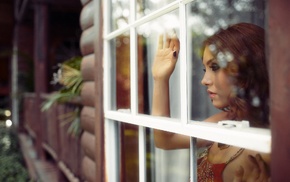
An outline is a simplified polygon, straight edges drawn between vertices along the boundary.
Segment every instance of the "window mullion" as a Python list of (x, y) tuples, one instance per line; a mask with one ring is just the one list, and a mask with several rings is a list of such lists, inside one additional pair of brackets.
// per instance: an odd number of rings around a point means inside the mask
[(187, 90), (188, 92), (187, 86), (188, 88), (187, 81), (187, 53), (186, 55), (187, 47), (186, 41), (187, 36), (186, 21), (186, 5), (180, 1), (179, 6), (179, 11), (180, 31), (180, 44), (181, 46), (179, 58), (180, 62), (180, 93), (181, 91), (180, 98), (180, 109), (181, 121), (184, 125), (188, 123), (188, 105)]
[[(110, 102), (111, 98), (110, 96), (111, 94), (112, 96), (109, 82), (110, 80), (110, 74), (109, 70), (111, 59), (109, 49), (110, 51), (110, 46), (109, 41), (111, 40), (105, 40), (104, 38), (104, 55), (103, 60), (104, 70), (104, 93), (103, 91), (104, 97), (104, 112), (108, 111), (109, 110), (111, 101)], [(110, 15), (105, 16), (104, 14), (104, 29), (103, 27), (104, 37), (109, 31), (109, 27)], [(107, 12), (106, 10), (110, 8), (108, 7), (110, 2), (106, 1), (104, 1), (104, 7), (105, 11), (103, 12)], [(95, 20), (97, 18), (99, 18), (95, 16)]]
[[(131, 95), (130, 93), (131, 107), (131, 114), (133, 115), (137, 115), (138, 113), (138, 65), (137, 38), (136, 27), (131, 25), (130, 30), (130, 85), (131, 85), (130, 89)], [(143, 126), (139, 126), (138, 129), (138, 136), (139, 166), (139, 182), (145, 182), (146, 180), (146, 156), (145, 133), (145, 129)], [(130, 24), (134, 24), (136, 20), (136, 1), (132, 1), (130, 4)]]
[(139, 131), (138, 133), (139, 137), (138, 139), (139, 147), (139, 182), (145, 182), (146, 180), (146, 139), (145, 141), (146, 137), (145, 127), (141, 126), (138, 127)]
[[(180, 114), (181, 112), (181, 120), (183, 124), (187, 124), (189, 122), (188, 97), (188, 83), (187, 68), (188, 62), (187, 64), (188, 58), (187, 50), (188, 52), (187, 45), (187, 24), (186, 26), (187, 19), (186, 4), (181, 2), (180, 2), (179, 6), (180, 28), (180, 43), (181, 41), (180, 59), (183, 61), (180, 61), (180, 84), (181, 92), (180, 96), (181, 104), (180, 102), (181, 109)], [(196, 144), (196, 138), (190, 137), (190, 181), (192, 182), (197, 181), (197, 159), (196, 155), (197, 151)]]
[[(109, 182), (119, 182), (119, 167), (118, 165), (120, 160), (119, 153), (119, 147), (117, 139), (119, 138), (118, 125), (116, 122), (105, 117), (104, 119), (105, 121), (104, 125), (105, 135), (105, 149), (106, 167), (105, 165), (106, 172), (106, 176)], [(112, 47), (111, 48), (110, 40), (104, 40), (104, 55), (103, 59), (104, 81), (104, 92), (103, 90), (104, 98), (104, 113), (105, 113), (112, 109), (113, 104), (116, 100), (116, 88), (109, 83), (115, 83), (112, 74), (115, 69), (111, 55), (110, 51)], [(105, 36), (110, 32), (111, 28), (110, 24), (111, 16), (110, 11), (111, 7), (111, 1), (103, 1), (104, 7), (104, 27), (103, 31)], [(98, 20), (97, 12), (94, 18)], [(109, 70), (113, 68), (114, 70)]]
[(190, 137), (190, 182), (196, 182), (197, 180), (197, 153), (196, 140), (197, 142), (196, 138), (192, 137)]
[(271, 134), (269, 129), (253, 128), (244, 128), (236, 127), (230, 128), (214, 123), (206, 122), (190, 121), (190, 124), (185, 125), (180, 123), (178, 119), (174, 118), (155, 117), (146, 115), (139, 114), (135, 116), (130, 114), (116, 111), (110, 111), (105, 113), (107, 118), (131, 124), (140, 126), (149, 127), (155, 129), (163, 130), (203, 139), (211, 141), (219, 142), (235, 146), (249, 149), (257, 151), (269, 153), (271, 150)]
[[(130, 27), (130, 86), (131, 112), (134, 116), (135, 115), (138, 113), (138, 69), (137, 42), (136, 28), (134, 27)], [(130, 4), (130, 23), (134, 22), (136, 17), (136, 2), (134, 1), (133, 0)]]

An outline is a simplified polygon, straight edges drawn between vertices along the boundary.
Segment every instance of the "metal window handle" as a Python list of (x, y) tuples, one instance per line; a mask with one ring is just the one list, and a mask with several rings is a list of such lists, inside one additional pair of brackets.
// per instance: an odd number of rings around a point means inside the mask
[(226, 128), (248, 128), (250, 127), (249, 123), (250, 122), (245, 120), (239, 121), (235, 121), (228, 120), (224, 121), (221, 121), (217, 123), (219, 124), (217, 125), (222, 126)]

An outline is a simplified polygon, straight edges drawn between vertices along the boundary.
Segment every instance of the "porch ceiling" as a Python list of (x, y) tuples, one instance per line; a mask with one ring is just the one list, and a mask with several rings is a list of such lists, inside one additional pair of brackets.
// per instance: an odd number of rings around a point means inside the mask
[(11, 0), (1, 0), (0, 3), (0, 48), (9, 46), (8, 47), (12, 45), (12, 37), (14, 20), (13, 9), (13, 1)]

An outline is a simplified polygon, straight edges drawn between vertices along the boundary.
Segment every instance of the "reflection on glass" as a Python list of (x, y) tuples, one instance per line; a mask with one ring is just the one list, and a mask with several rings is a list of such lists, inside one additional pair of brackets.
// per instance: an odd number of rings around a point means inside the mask
[[(154, 57), (156, 52), (159, 35), (163, 33), (171, 34), (174, 30), (179, 38), (179, 18), (178, 9), (168, 14), (164, 15), (137, 28), (138, 37), (138, 59), (142, 58), (143, 66), (138, 66), (139, 72), (143, 73), (142, 74), (144, 85), (143, 93), (139, 91), (138, 96), (143, 98), (144, 106), (144, 114), (151, 114), (152, 97), (153, 79), (151, 69)], [(153, 132), (147, 131), (147, 138), (150, 139), (147, 143), (147, 152), (148, 157), (147, 162), (147, 173), (151, 172), (152, 176), (146, 181), (156, 181), (160, 182), (167, 181), (188, 181), (188, 177), (189, 173), (188, 166), (189, 159), (188, 150), (165, 151), (161, 149), (155, 148), (153, 137)], [(170, 79), (170, 91), (171, 95), (170, 98), (171, 116), (175, 118), (180, 118), (180, 103), (179, 98), (180, 98), (179, 75), (179, 63), (177, 63), (176, 68)], [(142, 64), (139, 61), (138, 64)], [(143, 113), (140, 110), (139, 113)], [(139, 100), (140, 105), (141, 100)]]
[[(130, 16), (130, 0), (113, 0), (111, 6), (112, 4), (112, 31), (116, 30), (117, 29), (123, 28), (129, 24)], [(136, 1), (136, 13), (137, 19), (149, 14), (154, 11), (167, 5), (172, 2), (174, 2), (174, 0), (140, 0)], [(165, 20), (169, 21), (172, 19), (167, 19)]]
[(146, 54), (145, 45), (145, 41), (143, 36), (139, 35), (137, 37), (137, 43), (138, 59), (137, 57), (138, 63), (137, 62), (138, 66), (138, 112), (140, 113), (144, 113), (148, 114), (148, 104), (146, 101), (146, 99), (148, 96), (147, 92), (143, 89), (147, 88), (146, 86), (147, 82), (146, 81), (147, 77), (144, 73), (144, 71), (146, 68), (146, 66), (144, 60), (144, 54)]
[[(130, 107), (130, 38), (129, 34), (124, 34), (119, 36), (115, 39), (111, 41), (111, 60), (112, 58), (111, 67), (110, 74), (111, 74), (113, 81), (112, 79), (111, 93), (115, 93), (116, 94), (111, 97), (117, 99), (111, 99), (112, 101), (116, 100), (116, 103), (111, 103), (112, 105), (112, 109), (129, 109)], [(115, 92), (112, 90), (116, 90)]]
[[(246, 22), (262, 26), (264, 26), (264, 1), (244, 0), (219, 1), (203, 0), (197, 0), (187, 5), (188, 14), (187, 25), (189, 34), (188, 41), (189, 58), (192, 60), (188, 70), (189, 84), (192, 88), (189, 90), (191, 118), (195, 120), (202, 120), (214, 114), (217, 110), (213, 109), (212, 105), (225, 111), (226, 115), (223, 119), (244, 120), (249, 120), (251, 126), (257, 127), (264, 127), (268, 120), (267, 105), (267, 74), (265, 62), (263, 55), (264, 48), (263, 31), (256, 26), (243, 25), (238, 27), (239, 33), (236, 30), (231, 32), (224, 32), (217, 37), (210, 39), (204, 51), (205, 53), (201, 55), (202, 42), (220, 29), (225, 29), (230, 25), (242, 22)], [(197, 177), (198, 181), (217, 181), (233, 179), (235, 175), (226, 171), (224, 167), (230, 162), (232, 166), (227, 169), (237, 170), (239, 166), (243, 166), (243, 170), (248, 172), (253, 170), (249, 166), (251, 162), (248, 159), (244, 154), (252, 153), (253, 156), (259, 153), (245, 149), (220, 143), (213, 143), (199, 156), (198, 163)], [(268, 178), (267, 170), (263, 170), (264, 165), (257, 170), (262, 172), (260, 175)], [(213, 89), (216, 93), (210, 93), (210, 99), (205, 89), (200, 82), (207, 86), (209, 90)], [(269, 154), (261, 154), (263, 162), (269, 163)], [(222, 97), (221, 90), (225, 92), (229, 91), (226, 99), (222, 102)], [(262, 159), (253, 157), (252, 161)], [(226, 75), (222, 78), (218, 77), (222, 74)], [(216, 169), (218, 168), (223, 172), (219, 173)], [(259, 83), (258, 87), (251, 84)], [(202, 55), (203, 57), (204, 65), (202, 65)], [(221, 87), (221, 85), (226, 85), (229, 87)], [(202, 73), (204, 67), (206, 72)]]
[(129, 21), (130, 11), (130, 0), (113, 0), (112, 3), (112, 23), (113, 25), (112, 30), (114, 30), (122, 28), (128, 25)]
[(120, 128), (121, 132), (120, 131), (121, 154), (120, 152), (121, 158), (121, 169), (122, 173), (120, 181), (130, 181), (134, 182), (135, 181), (139, 181), (139, 165), (138, 144), (138, 126), (122, 123)]
[[(207, 37), (213, 34), (220, 28), (224, 28), (231, 24), (239, 22), (249, 22), (263, 26), (264, 18), (264, 1), (244, 0), (220, 0), (216, 1), (208, 0), (197, 0), (187, 5), (187, 29), (188, 60), (188, 78), (190, 87), (189, 94), (190, 104), (189, 108), (192, 120), (202, 120), (218, 111), (213, 107), (204, 87), (200, 83), (204, 73), (201, 58), (201, 50), (202, 42)], [(138, 105), (139, 113), (150, 114), (151, 109), (152, 91), (153, 85), (151, 71), (152, 64), (157, 47), (157, 41), (160, 34), (168, 31), (174, 29), (179, 37), (178, 9), (137, 28), (138, 74)], [(189, 181), (189, 155), (188, 150), (182, 150), (166, 151), (155, 148), (153, 141), (153, 134), (148, 128), (146, 132), (147, 175), (147, 181), (169, 182), (172, 181)], [(130, 108), (130, 47), (128, 34), (117, 37), (114, 43), (116, 52), (114, 55), (116, 60), (116, 95), (117, 99), (116, 108)], [(126, 124), (122, 124), (121, 129), (121, 136), (122, 176), (125, 181), (138, 181), (138, 128), (134, 126)], [(179, 83), (179, 68), (177, 63), (175, 70), (170, 80), (170, 103), (172, 117), (180, 118), (179, 101), (180, 96)], [(150, 5), (153, 1), (138, 1), (139, 10), (143, 12), (142, 16), (145, 15), (158, 8)], [(115, 26), (119, 29), (122, 25), (122, 23)], [(160, 3), (165, 1), (154, 1)], [(146, 10), (147, 7), (151, 10)]]
[(172, 2), (174, 2), (174, 0), (138, 0), (137, 7), (137, 18), (140, 18), (149, 14), (154, 11), (167, 5)]
[[(122, 123), (120, 129), (121, 130), (120, 134), (121, 152), (120, 151), (121, 159), (121, 169), (122, 173), (121, 177), (123, 179), (119, 181), (133, 181), (131, 182), (139, 181), (139, 155), (138, 145), (139, 147), (138, 140), (138, 127), (134, 125), (126, 124)], [(146, 157), (146, 172), (145, 177), (146, 175), (147, 182), (157, 181), (154, 176), (155, 172), (155, 149), (154, 144), (152, 138), (152, 130), (148, 128), (146, 128), (146, 137), (145, 141), (146, 145), (144, 151), (145, 149)]]
[[(138, 41), (138, 63), (139, 83), (143, 82), (143, 90), (140, 90), (140, 86), (138, 94), (139, 102), (139, 106), (143, 102), (144, 107), (143, 110), (139, 110), (139, 114), (140, 113), (150, 114), (150, 109), (152, 97), (152, 91), (153, 83), (151, 69), (153, 60), (156, 52), (157, 46), (157, 42), (160, 34), (166, 34), (164, 33), (172, 34), (173, 30), (179, 37), (179, 24), (178, 20), (179, 18), (177, 10), (162, 16), (141, 26), (137, 27)], [(180, 92), (178, 82), (179, 76), (178, 72), (179, 72), (178, 66), (179, 64), (178, 62), (176, 68), (174, 72), (174, 76), (172, 76), (170, 82), (171, 82), (170, 89), (171, 93), (177, 97), (171, 97), (171, 107), (174, 108), (171, 113), (172, 117), (179, 118), (180, 116), (180, 110), (176, 108), (179, 108), (179, 103), (178, 96)]]

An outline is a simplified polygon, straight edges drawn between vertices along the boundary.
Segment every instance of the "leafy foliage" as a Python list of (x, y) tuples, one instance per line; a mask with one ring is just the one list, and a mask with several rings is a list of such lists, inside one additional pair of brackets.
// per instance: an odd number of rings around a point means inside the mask
[[(42, 105), (41, 109), (43, 112), (49, 110), (53, 104), (58, 103), (69, 103), (74, 100), (78, 98), (80, 95), (81, 90), (83, 81), (80, 70), (82, 57), (74, 57), (59, 65), (58, 71), (53, 75), (54, 79), (53, 78), (52, 84), (57, 84), (61, 85), (61, 89), (58, 91), (53, 93)], [(71, 112), (69, 112), (59, 118), (63, 121), (62, 125), (69, 124), (68, 133), (74, 136), (78, 135), (81, 132), (80, 127), (80, 121), (79, 117), (80, 109), (77, 105), (76, 108)]]
[(11, 182), (24, 182), (29, 181), (29, 176), (25, 166), (24, 163), (23, 157), (21, 153), (16, 133), (11, 129), (4, 126), (0, 125), (0, 181)]

